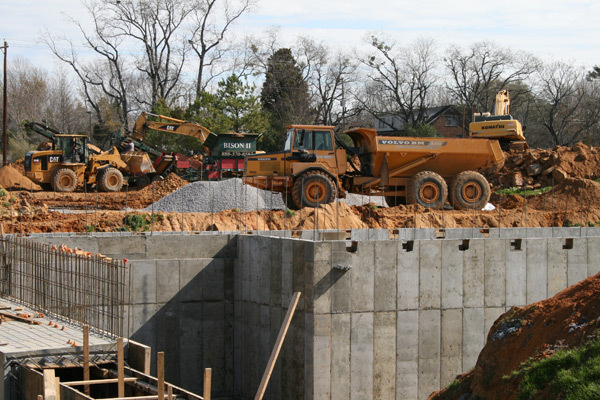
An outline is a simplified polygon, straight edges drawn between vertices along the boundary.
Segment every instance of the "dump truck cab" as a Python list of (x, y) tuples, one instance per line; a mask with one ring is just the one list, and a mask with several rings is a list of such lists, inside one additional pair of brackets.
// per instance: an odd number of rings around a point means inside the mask
[(346, 173), (346, 151), (336, 145), (334, 126), (296, 125), (287, 126), (287, 135), (283, 151), (268, 153), (246, 157), (243, 182), (262, 189), (280, 192), (288, 207), (294, 209), (305, 205), (312, 207), (328, 203), (340, 195), (340, 182), (338, 177)]

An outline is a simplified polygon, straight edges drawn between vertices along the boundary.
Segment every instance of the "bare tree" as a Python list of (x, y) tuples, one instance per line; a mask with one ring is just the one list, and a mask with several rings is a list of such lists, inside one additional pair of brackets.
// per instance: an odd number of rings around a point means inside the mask
[[(527, 79), (537, 68), (539, 61), (532, 56), (525, 53), (501, 48), (489, 42), (477, 42), (467, 49), (463, 49), (457, 46), (451, 46), (447, 51), (444, 62), (450, 75), (447, 84), (447, 89), (457, 101), (471, 111), (492, 111), (496, 93), (499, 89), (503, 89), (512, 83)], [(511, 101), (518, 102), (518, 98), (521, 92), (511, 92)]]
[(188, 41), (199, 60), (196, 84), (196, 98), (198, 99), (202, 91), (204, 90), (211, 79), (219, 75), (218, 73), (211, 73), (210, 78), (206, 79), (205, 72), (207, 68), (212, 69), (218, 61), (222, 59), (225, 53), (230, 50), (222, 47), (225, 37), (225, 35), (233, 23), (256, 4), (256, 0), (241, 0), (234, 2), (228, 0), (224, 1), (210, 0), (200, 0), (197, 4), (193, 11), (193, 23), (191, 31), (191, 36)]
[(87, 113), (84, 105), (80, 99), (77, 92), (73, 90), (74, 86), (72, 81), (64, 68), (59, 68), (49, 81), (49, 100), (45, 109), (45, 114), (48, 125), (52, 126), (62, 132), (71, 133), (88, 132), (89, 125)]
[[(86, 99), (96, 113), (100, 124), (106, 122), (102, 112), (107, 104), (118, 109), (118, 118), (127, 129), (130, 113), (136, 109), (154, 107), (161, 98), (168, 103), (178, 98), (181, 94), (181, 81), (186, 52), (189, 48), (183, 37), (179, 35), (191, 21), (191, 15), (201, 0), (85, 0), (84, 4), (92, 21), (91, 26), (70, 18), (81, 32), (85, 46), (93, 50), (98, 57), (94, 60), (82, 61), (71, 40), (54, 38), (47, 32), (44, 39), (55, 55), (73, 69), (81, 81)], [(69, 51), (62, 51), (64, 42), (68, 43)]]
[(432, 100), (432, 89), (436, 81), (435, 68), (437, 63), (434, 42), (429, 39), (420, 39), (407, 47), (402, 47), (398, 43), (390, 41), (386, 42), (375, 36), (371, 36), (371, 44), (374, 51), (361, 61), (369, 68), (368, 77), (370, 82), (364, 99), (360, 100), (364, 106), (372, 115), (377, 116), (383, 113), (389, 113), (399, 116), (406, 125), (415, 127), (425, 122), (427, 108), (431, 106)]
[[(123, 39), (115, 35), (105, 24), (100, 15), (102, 5), (95, 3), (85, 3), (92, 20), (92, 27), (89, 32), (85, 28), (79, 21), (71, 19), (72, 23), (78, 27), (83, 37), (84, 44), (101, 57), (91, 61), (82, 61), (75, 48), (76, 47), (70, 39), (53, 37), (51, 33), (47, 31), (44, 35), (43, 39), (57, 58), (71, 67), (81, 82), (84, 96), (87, 102), (94, 111), (100, 125), (104, 124), (105, 117), (98, 102), (108, 99), (118, 111), (118, 119), (127, 129), (128, 123), (128, 116), (131, 111), (129, 93), (129, 84), (133, 75), (121, 55), (120, 49)], [(66, 42), (69, 51), (62, 50)]]
[(536, 75), (536, 99), (535, 104), (536, 114), (544, 128), (552, 145), (572, 145), (579, 140), (592, 139), (592, 134), (600, 121), (600, 109), (597, 105), (600, 101), (600, 90), (598, 82), (586, 79), (586, 70), (563, 62), (552, 62), (541, 67)]
[(183, 66), (185, 61), (185, 43), (183, 39), (177, 36), (177, 32), (183, 27), (199, 4), (197, 0), (120, 0), (115, 2), (105, 0), (101, 0), (94, 3), (102, 7), (93, 13), (102, 23), (104, 28), (112, 33), (114, 37), (127, 41), (131, 41), (134, 46), (138, 46), (143, 49), (143, 56), (136, 59), (136, 66), (139, 72), (148, 80), (151, 89), (148, 98), (136, 98), (140, 103), (150, 107), (154, 107), (159, 99), (170, 100), (176, 95), (175, 91), (179, 85)]
[(345, 118), (354, 115), (355, 110), (347, 107), (346, 99), (355, 80), (357, 65), (350, 56), (340, 51), (334, 54), (322, 43), (315, 42), (312, 38), (304, 37), (299, 39), (297, 51), (299, 63), (303, 71), (304, 79), (308, 82), (310, 99), (315, 115), (315, 123), (327, 125), (344, 125)]

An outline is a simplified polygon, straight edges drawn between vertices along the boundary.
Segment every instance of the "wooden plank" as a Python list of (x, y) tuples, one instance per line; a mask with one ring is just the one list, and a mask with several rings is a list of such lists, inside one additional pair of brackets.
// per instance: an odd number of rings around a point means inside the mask
[(167, 396), (168, 400), (173, 400), (173, 389), (171, 385), (168, 385), (167, 392)]
[(142, 344), (129, 339), (127, 345), (128, 359), (127, 357), (129, 366), (142, 372), (145, 374), (150, 374), (151, 362), (151, 347)]
[(296, 308), (301, 294), (301, 292), (295, 292), (292, 297), (289, 307), (280, 330), (274, 347), (271, 354), (254, 400), (262, 400), (265, 392), (277, 359), (284, 340)]
[[(138, 381), (134, 383), (141, 388), (143, 384), (152, 385), (152, 391), (156, 387), (158, 382), (156, 377), (145, 374), (137, 370), (128, 367), (124, 367), (128, 375), (133, 376), (138, 378)], [(177, 396), (175, 397), (183, 397), (189, 400), (204, 400), (201, 396), (193, 393), (175, 385), (171, 385), (173, 388), (174, 392)], [(118, 372), (113, 369), (108, 369), (108, 374), (111, 376), (116, 377)], [(145, 387), (144, 390), (148, 389), (148, 387)]]
[(41, 325), (41, 322), (37, 321), (27, 318), (21, 317), (17, 315), (11, 313), (5, 312), (1, 312), (0, 310), (0, 315), (8, 317), (19, 321), (28, 323), (30, 324)]
[(124, 359), (123, 338), (119, 337), (117, 342), (118, 348), (118, 397), (125, 397), (124, 380)]
[(43, 382), (44, 400), (57, 400), (56, 392), (55, 379), (55, 369), (43, 369)]
[(60, 379), (59, 377), (55, 377), (55, 386), (56, 396), (56, 400), (60, 400), (61, 396), (60, 395)]
[[(90, 381), (89, 356), (89, 326), (84, 324), (83, 329), (83, 381)], [(90, 396), (90, 388), (89, 384), (85, 384), (83, 390), (86, 395)]]
[[(85, 380), (80, 381), (76, 381), (60, 382), (66, 386), (73, 386), (90, 385), (99, 384), (118, 383), (119, 379), (117, 378), (109, 378), (105, 379)], [(124, 382), (134, 382), (138, 380), (138, 378), (132, 377), (123, 378)]]
[(145, 396), (125, 397), (107, 398), (101, 399), (104, 400), (154, 400), (158, 399), (158, 395), (150, 395), (149, 396)]
[(160, 400), (164, 400), (164, 352), (158, 352), (157, 355), (157, 376), (158, 382), (157, 387), (158, 399)]
[(206, 400), (210, 400), (211, 396), (211, 389), (212, 373), (212, 369), (210, 368), (205, 368), (204, 373), (204, 380), (203, 399)]

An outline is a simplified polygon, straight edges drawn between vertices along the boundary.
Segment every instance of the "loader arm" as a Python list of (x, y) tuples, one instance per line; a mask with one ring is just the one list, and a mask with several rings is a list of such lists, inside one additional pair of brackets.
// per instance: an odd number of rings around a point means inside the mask
[[(142, 112), (136, 121), (133, 130), (132, 135), (134, 138), (143, 140), (145, 138), (148, 129), (172, 133), (180, 135), (190, 136), (198, 139), (204, 143), (211, 133), (207, 128), (197, 123), (188, 121), (181, 120), (165, 116)], [(167, 122), (149, 121), (147, 118), (148, 115), (156, 117)]]

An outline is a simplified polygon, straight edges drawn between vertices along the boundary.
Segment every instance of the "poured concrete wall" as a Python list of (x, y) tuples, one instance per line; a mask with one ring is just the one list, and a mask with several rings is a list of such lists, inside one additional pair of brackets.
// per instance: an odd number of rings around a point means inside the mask
[(524, 305), (550, 297), (566, 287), (600, 271), (600, 237), (560, 238), (437, 240), (388, 240), (357, 242), (355, 250), (347, 241), (317, 242), (244, 236), (238, 238), (238, 264), (236, 268), (236, 326), (234, 333), (236, 344), (236, 367), (241, 365), (242, 377), (236, 375), (236, 393), (249, 399), (255, 391), (292, 291), (303, 291), (303, 296), (270, 386), (270, 398), (345, 399), (422, 399), (451, 382), (457, 374), (470, 370), (474, 365), (491, 326), (498, 317), (512, 306)]
[(302, 291), (302, 296), (264, 398), (277, 399), (422, 399), (473, 367), (494, 319), (514, 305), (523, 305), (546, 298), (600, 270), (600, 238), (596, 229), (506, 229), (500, 230), (405, 230), (396, 232), (396, 240), (387, 240), (387, 231), (351, 232), (352, 239), (371, 238), (367, 241), (316, 241), (246, 235), (181, 235), (36, 238), (35, 240), (81, 247), (115, 257), (128, 258), (132, 274), (130, 332), (133, 339), (152, 346), (154, 351), (166, 351), (167, 380), (200, 393), (202, 369), (212, 366), (214, 398), (253, 398), (293, 292)]

